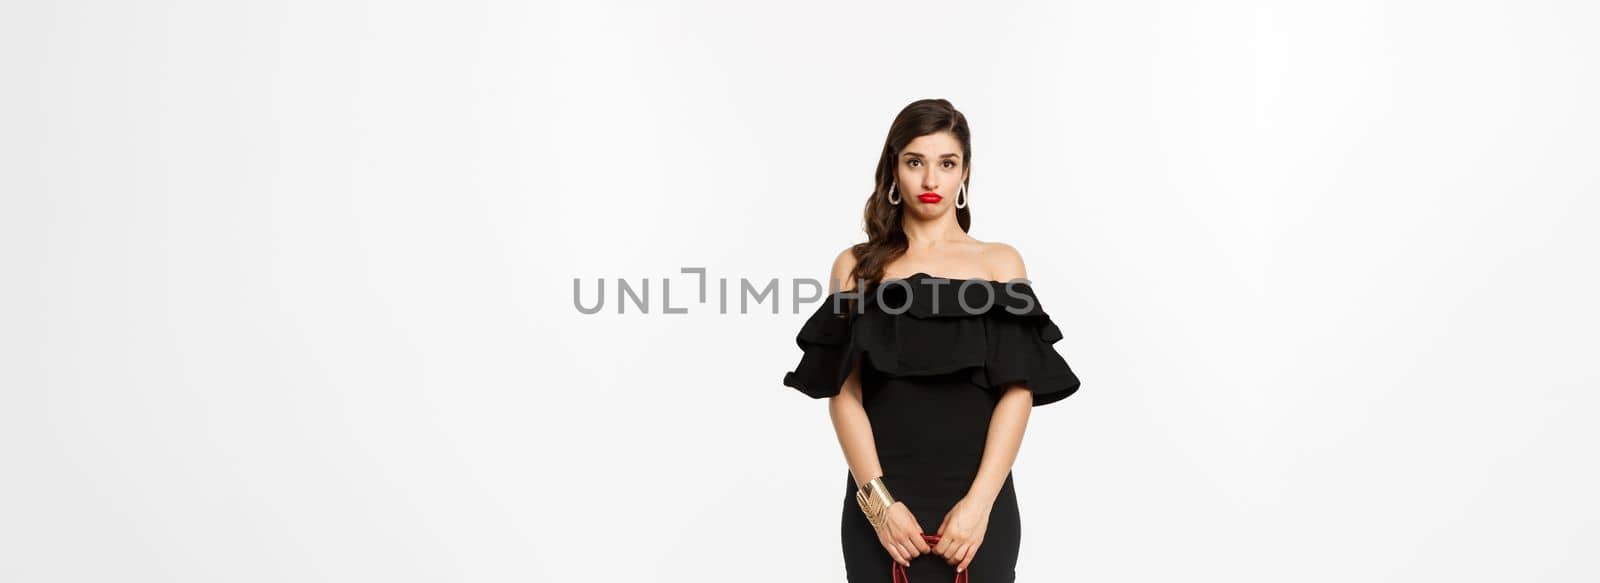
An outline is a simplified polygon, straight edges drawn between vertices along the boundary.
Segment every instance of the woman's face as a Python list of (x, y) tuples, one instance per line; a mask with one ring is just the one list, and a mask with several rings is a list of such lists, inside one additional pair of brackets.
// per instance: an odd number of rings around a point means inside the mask
[(895, 176), (900, 198), (907, 211), (923, 218), (934, 218), (954, 208), (959, 189), (966, 175), (966, 166), (960, 142), (948, 131), (916, 137), (897, 154)]

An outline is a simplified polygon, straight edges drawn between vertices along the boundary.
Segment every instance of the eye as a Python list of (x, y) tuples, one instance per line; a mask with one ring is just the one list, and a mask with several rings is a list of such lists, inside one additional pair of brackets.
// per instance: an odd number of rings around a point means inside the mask
[(911, 159), (907, 161), (907, 165), (915, 167), (915, 165), (919, 164), (921, 160), (915, 159)]
[(946, 168), (954, 168), (956, 165), (953, 161), (949, 160), (945, 160)]

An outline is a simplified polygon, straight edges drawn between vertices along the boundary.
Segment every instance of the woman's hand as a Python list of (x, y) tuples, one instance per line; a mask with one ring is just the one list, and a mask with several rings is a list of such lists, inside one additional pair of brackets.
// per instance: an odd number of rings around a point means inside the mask
[(993, 502), (968, 496), (957, 502), (946, 515), (938, 531), (941, 538), (932, 551), (943, 557), (950, 565), (957, 565), (957, 572), (964, 571), (971, 562), (983, 540), (988, 524)]
[(877, 530), (879, 541), (896, 561), (909, 568), (909, 560), (932, 550), (922, 538), (923, 532), (915, 516), (903, 502), (897, 501), (888, 508), (884, 522)]

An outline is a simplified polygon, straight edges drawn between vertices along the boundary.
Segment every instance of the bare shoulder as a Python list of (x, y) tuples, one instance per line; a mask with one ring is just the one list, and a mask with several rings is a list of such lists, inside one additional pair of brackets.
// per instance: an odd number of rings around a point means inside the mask
[(1003, 282), (1027, 277), (1026, 268), (1020, 253), (1014, 246), (1001, 242), (986, 242), (984, 246), (984, 264), (991, 274), (992, 279)]
[(850, 275), (857, 263), (853, 245), (843, 249), (834, 259), (830, 275), (830, 281), (825, 283), (825, 287), (831, 292), (836, 287), (841, 290), (849, 290), (854, 288), (855, 281), (851, 281)]

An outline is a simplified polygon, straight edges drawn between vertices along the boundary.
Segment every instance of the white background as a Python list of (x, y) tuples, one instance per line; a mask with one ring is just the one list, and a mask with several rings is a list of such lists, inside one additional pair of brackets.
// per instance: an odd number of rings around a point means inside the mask
[[(814, 304), (724, 314), (694, 300), (692, 266), (734, 281), (825, 277), (834, 254), (855, 241), (877, 154), (895, 112), (919, 97), (950, 98), (973, 126), (972, 235), (1015, 245), (1065, 338), (1057, 345), (1085, 382), (1073, 398), (1034, 410), (1015, 470), (1024, 526), (1019, 581), (1593, 581), (1600, 577), (1600, 463), (1596, 462), (1600, 271), (1598, 10), (1587, 2), (1127, 2), (998, 4), (973, 2), (861, 3), (19, 2), (0, 7), (0, 192), (0, 363), (0, 581), (843, 581), (838, 528), (847, 472), (823, 402), (780, 384), (800, 356), (793, 335)], [(573, 278), (651, 280), (651, 313), (581, 315), (573, 305)], [(688, 314), (661, 314), (662, 278)]]

